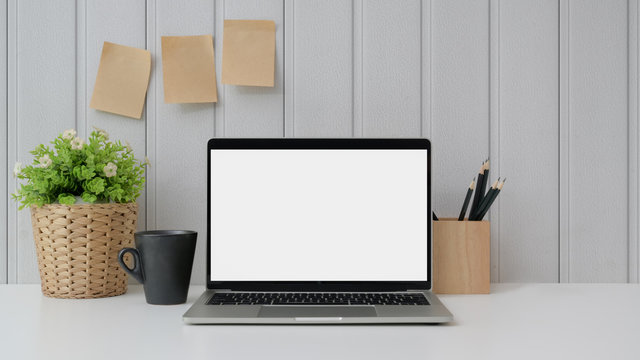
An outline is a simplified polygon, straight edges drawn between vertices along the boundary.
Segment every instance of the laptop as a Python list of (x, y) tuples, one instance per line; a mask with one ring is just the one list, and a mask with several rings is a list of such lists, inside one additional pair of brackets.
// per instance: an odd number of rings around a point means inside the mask
[(208, 141), (207, 200), (207, 259), (206, 290), (182, 317), (187, 324), (341, 324), (364, 323), (436, 323), (452, 321), (452, 315), (432, 292), (431, 191), (431, 145), (428, 139), (237, 139), (219, 138)]

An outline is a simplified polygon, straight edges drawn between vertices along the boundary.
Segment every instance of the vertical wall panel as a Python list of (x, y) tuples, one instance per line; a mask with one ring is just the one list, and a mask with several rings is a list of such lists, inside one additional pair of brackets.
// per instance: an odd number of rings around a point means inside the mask
[(155, 118), (148, 118), (155, 123), (148, 134), (154, 137), (154, 147), (149, 149), (152, 166), (148, 175), (153, 177), (154, 193), (149, 192), (149, 207), (155, 207), (154, 227), (158, 229), (183, 229), (198, 231), (198, 242), (194, 261), (192, 281), (196, 283), (203, 283), (205, 278), (206, 220), (206, 143), (214, 134), (214, 105), (210, 103), (200, 104), (165, 104), (162, 81), (161, 36), (214, 34), (214, 2), (209, 0), (191, 1), (186, 7), (184, 3), (168, 0), (156, 2), (148, 20), (151, 24), (149, 38), (154, 41), (152, 61), (158, 61), (153, 73), (155, 98), (153, 114)]
[(626, 282), (628, 277), (627, 236), (628, 177), (627, 170), (628, 145), (627, 90), (627, 2), (622, 0), (604, 2), (598, 1), (582, 1), (570, 2), (568, 10), (569, 52), (568, 86), (569, 136), (568, 176), (569, 186), (569, 280), (576, 282)]
[(421, 135), (421, 1), (389, 0), (363, 1), (362, 60), (363, 76), (362, 80), (363, 124), (364, 137), (416, 137)]
[(293, 63), (287, 63), (287, 75), (293, 77), (293, 88), (287, 101), (293, 101), (293, 135), (297, 137), (352, 137), (352, 118), (353, 62), (352, 13), (353, 5), (351, 0), (334, 1), (329, 4), (322, 0), (291, 1), (294, 7), (293, 19), (287, 19), (287, 27), (291, 23), (294, 30), (293, 47), (286, 50), (293, 52)]
[[(0, 284), (7, 283), (7, 269), (8, 265), (7, 250), (8, 245), (7, 240), (8, 235), (7, 220), (8, 201), (11, 201), (8, 193), (13, 192), (13, 188), (9, 189), (7, 176), (12, 176), (11, 170), (14, 164), (8, 164), (7, 151), (7, 85), (7, 74), (6, 70), (7, 62), (7, 26), (0, 26), (0, 138), (2, 142), (0, 145)], [(0, 1), (0, 18), (6, 25), (7, 17), (7, 0)]]
[[(431, 121), (431, 136), (433, 144), (433, 209), (442, 217), (458, 217), (466, 189), (482, 163), (489, 155), (489, 1), (463, 0), (450, 1), (440, 0), (432, 0), (431, 9)], [(492, 251), (492, 263), (496, 259)]]
[(638, 146), (640, 141), (638, 111), (639, 98), (638, 85), (638, 43), (640, 39), (638, 25), (638, 0), (629, 0), (628, 19), (629, 23), (628, 30), (629, 37), (628, 46), (628, 59), (629, 63), (628, 84), (628, 119), (629, 153), (628, 164), (629, 182), (628, 186), (629, 192), (629, 206), (628, 215), (629, 237), (628, 256), (629, 258), (628, 281), (632, 283), (638, 283), (640, 280), (640, 267), (639, 263), (640, 253), (640, 234), (639, 229), (640, 223), (639, 212), (640, 200), (639, 196), (640, 184), (640, 155)]
[(491, 164), (499, 164), (500, 174), (492, 174), (492, 179), (500, 175), (509, 178), (497, 202), (500, 212), (492, 211), (491, 221), (499, 216), (500, 252), (500, 282), (530, 281), (535, 282), (558, 282), (558, 199), (559, 193), (558, 150), (558, 3), (554, 0), (516, 0), (511, 1), (499, 1), (499, 19), (491, 19), (499, 22), (499, 45), (491, 51), (499, 51), (499, 82), (495, 85), (499, 104), (495, 115), (492, 111), (492, 127), (496, 125), (499, 135), (491, 138), (491, 148), (497, 148)]
[(432, 21), (431, 17), (432, 13), (432, 0), (422, 0), (421, 27), (421, 54), (422, 60), (421, 64), (422, 68), (421, 91), (421, 123), (422, 137), (431, 138), (432, 134), (431, 109), (432, 111), (432, 86), (431, 70), (432, 58), (432, 46), (431, 33)]
[(145, 206), (146, 214), (146, 227), (149, 231), (157, 229), (156, 218), (156, 199), (157, 179), (156, 168), (154, 165), (156, 156), (157, 120), (157, 100), (159, 89), (162, 85), (162, 80), (161, 76), (157, 75), (161, 68), (159, 64), (161, 60), (158, 55), (160, 47), (160, 41), (156, 41), (156, 16), (157, 14), (155, 1), (146, 1), (146, 48), (151, 52), (151, 64), (150, 77), (145, 104), (144, 114), (146, 125), (146, 133), (145, 152), (151, 160), (152, 166), (147, 166), (146, 173), (146, 191), (145, 196), (146, 202)]
[(353, 99), (353, 137), (364, 137), (363, 106), (363, 39), (364, 41), (363, 30), (363, 0), (353, 0), (353, 30), (352, 39), (353, 47), (352, 52), (353, 56), (352, 69), (353, 89), (352, 93)]
[[(84, 95), (84, 114), (79, 113), (78, 122), (86, 121), (84, 128), (86, 133), (81, 135), (87, 137), (93, 130), (94, 126), (104, 129), (109, 132), (111, 140), (129, 141), (137, 159), (144, 159), (146, 140), (145, 116), (144, 112), (140, 120), (100, 111), (88, 107), (93, 92), (104, 41), (145, 49), (146, 44), (145, 19), (145, 0), (119, 0), (106, 2), (86, 2), (86, 42), (85, 63), (86, 68), (78, 70), (78, 77), (83, 76), (86, 81), (86, 91)], [(139, 230), (146, 228), (145, 193), (138, 199), (139, 209), (138, 222), (137, 226)], [(158, 61), (154, 56), (152, 61)], [(83, 30), (79, 28), (79, 33)]]
[[(76, 24), (75, 1), (68, 0), (55, 2), (27, 1), (9, 1), (9, 50), (10, 56), (8, 66), (9, 81), (8, 118), (9, 140), (8, 144), (9, 162), (21, 161), (30, 164), (32, 157), (28, 152), (41, 143), (48, 144), (52, 137), (67, 129), (75, 127), (76, 100), (76, 55), (75, 32)], [(32, 235), (30, 216), (28, 210), (16, 212), (16, 207), (11, 203), (9, 217), (9, 282), (38, 282), (37, 262)], [(15, 180), (10, 180), (10, 189), (16, 188)]]
[(569, 181), (569, 79), (569, 53), (568, 49), (569, 39), (569, 0), (559, 0), (559, 95), (559, 210), (559, 282), (564, 283), (569, 282), (569, 204), (570, 200)]
[[(224, 122), (224, 133), (217, 136), (236, 137), (282, 137), (284, 133), (284, 47), (284, 7), (283, 0), (239, 0), (223, 1), (222, 14), (217, 14), (216, 21), (221, 22), (225, 19), (240, 19), (273, 20), (276, 26), (276, 54), (275, 87), (260, 87), (224, 85), (218, 80), (223, 93), (224, 109), (222, 119), (217, 119)], [(218, 33), (216, 44), (220, 44), (222, 33)], [(215, 51), (222, 51), (220, 45)], [(221, 67), (223, 63), (219, 62), (216, 66)]]

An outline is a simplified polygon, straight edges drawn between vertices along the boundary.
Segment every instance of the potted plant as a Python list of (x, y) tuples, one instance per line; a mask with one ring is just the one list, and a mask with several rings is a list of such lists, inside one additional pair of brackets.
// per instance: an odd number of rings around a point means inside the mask
[(136, 226), (138, 206), (135, 202), (142, 190), (145, 181), (143, 168), (149, 163), (136, 160), (129, 144), (123, 145), (120, 141), (110, 142), (107, 131), (97, 128), (91, 134), (87, 142), (76, 136), (75, 129), (66, 130), (52, 141), (53, 148), (40, 144), (31, 153), (34, 157), (33, 163), (25, 168), (19, 162), (14, 169), (15, 176), (24, 181), (12, 197), (21, 204), (19, 209), (30, 208), (43, 295), (62, 298), (93, 298), (120, 295), (127, 291), (127, 279), (117, 260), (118, 250), (131, 246)]

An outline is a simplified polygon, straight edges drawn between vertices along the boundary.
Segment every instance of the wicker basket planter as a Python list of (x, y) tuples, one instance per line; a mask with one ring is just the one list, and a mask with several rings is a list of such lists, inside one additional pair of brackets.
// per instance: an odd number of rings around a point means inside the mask
[(57, 298), (96, 298), (114, 296), (125, 293), (127, 289), (127, 276), (118, 264), (117, 257), (119, 251), (124, 247), (131, 247), (133, 243), (138, 207), (136, 203), (109, 203), (103, 204), (70, 205), (50, 204), (41, 207), (31, 206), (33, 231), (41, 280), (42, 291), (44, 295)]

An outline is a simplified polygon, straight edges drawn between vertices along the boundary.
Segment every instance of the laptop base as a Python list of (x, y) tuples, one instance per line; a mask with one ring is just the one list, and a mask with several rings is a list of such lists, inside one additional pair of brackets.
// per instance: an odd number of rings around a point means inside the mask
[(453, 316), (431, 291), (422, 292), (431, 304), (426, 306), (412, 305), (362, 305), (338, 306), (298, 305), (294, 306), (280, 305), (210, 305), (206, 303), (214, 294), (215, 290), (206, 290), (183, 316), (183, 321), (187, 324), (368, 324), (399, 323), (442, 323), (452, 321)]

